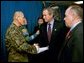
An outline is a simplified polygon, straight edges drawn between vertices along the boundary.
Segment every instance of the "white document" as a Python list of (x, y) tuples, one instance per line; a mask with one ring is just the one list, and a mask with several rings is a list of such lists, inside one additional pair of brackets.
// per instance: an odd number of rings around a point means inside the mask
[(40, 53), (45, 51), (49, 49), (49, 46), (45, 47), (42, 47), (38, 49), (37, 53)]

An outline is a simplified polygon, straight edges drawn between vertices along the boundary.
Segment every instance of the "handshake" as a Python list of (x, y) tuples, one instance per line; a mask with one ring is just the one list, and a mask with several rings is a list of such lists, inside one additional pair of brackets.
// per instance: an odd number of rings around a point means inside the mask
[(39, 47), (39, 45), (38, 44), (34, 44), (35, 48), (36, 46), (37, 52), (38, 53), (40, 53), (45, 51), (49, 49), (49, 46), (43, 47)]

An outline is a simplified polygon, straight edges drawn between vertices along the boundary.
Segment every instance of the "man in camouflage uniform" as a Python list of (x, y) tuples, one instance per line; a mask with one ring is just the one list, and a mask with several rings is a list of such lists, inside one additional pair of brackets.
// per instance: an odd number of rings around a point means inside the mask
[(24, 15), (22, 12), (18, 11), (16, 12), (15, 12), (13, 20), (13, 22), (7, 30), (6, 35), (6, 40), (5, 38), (6, 42), (6, 45), (8, 53), (8, 62), (29, 62), (27, 54), (29, 53), (34, 54), (38, 53), (37, 52), (37, 48), (38, 49), (36, 46), (32, 45), (30, 45), (26, 42), (25, 37), (23, 34), (22, 28), (22, 24), (23, 26), (25, 24), (25, 20)]

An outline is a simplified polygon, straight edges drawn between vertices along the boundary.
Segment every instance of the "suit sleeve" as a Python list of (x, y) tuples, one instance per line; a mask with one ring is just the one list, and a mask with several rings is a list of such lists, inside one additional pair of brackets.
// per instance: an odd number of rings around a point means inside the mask
[(73, 38), (73, 42), (72, 46), (73, 44), (72, 49), (72, 60), (73, 62), (76, 61), (80, 62), (83, 61), (83, 34), (82, 30), (77, 30), (74, 34)]

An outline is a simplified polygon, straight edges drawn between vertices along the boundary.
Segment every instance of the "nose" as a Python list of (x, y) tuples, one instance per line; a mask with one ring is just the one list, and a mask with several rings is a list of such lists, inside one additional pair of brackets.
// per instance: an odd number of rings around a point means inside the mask
[(45, 16), (43, 16), (43, 19), (45, 19)]

